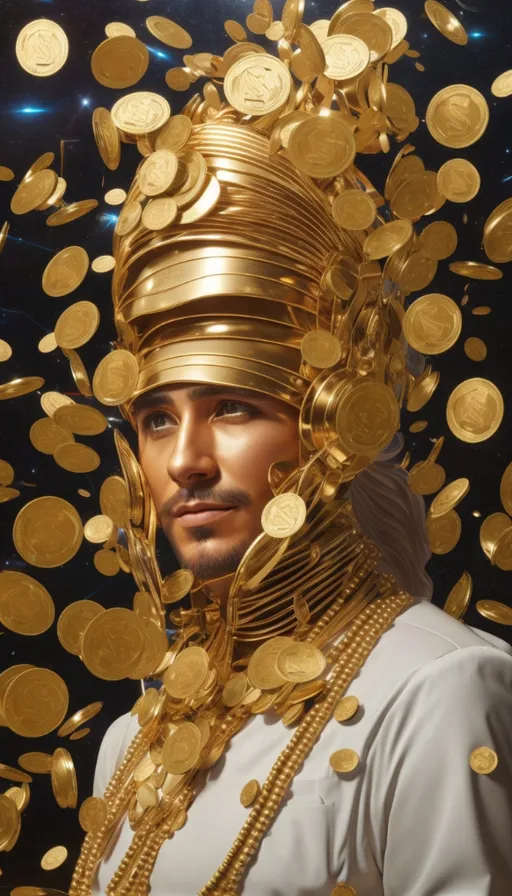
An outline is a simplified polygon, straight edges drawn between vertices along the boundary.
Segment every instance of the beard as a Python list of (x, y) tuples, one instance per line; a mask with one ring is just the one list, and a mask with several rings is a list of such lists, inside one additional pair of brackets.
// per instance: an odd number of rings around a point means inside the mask
[[(230, 547), (217, 549), (216, 552), (198, 549), (194, 551), (193, 546), (189, 556), (182, 554), (178, 547), (174, 544), (166, 530), (166, 536), (181, 568), (190, 569), (195, 578), (201, 580), (208, 580), (235, 573), (243, 557), (254, 539), (250, 537)], [(194, 530), (194, 539), (198, 545), (207, 541), (213, 537), (213, 530), (207, 526), (203, 526)]]

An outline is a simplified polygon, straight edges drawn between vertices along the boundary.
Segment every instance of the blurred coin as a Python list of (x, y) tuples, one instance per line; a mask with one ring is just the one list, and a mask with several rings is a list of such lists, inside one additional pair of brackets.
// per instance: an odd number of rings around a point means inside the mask
[(428, 516), (426, 523), (429, 546), (433, 553), (440, 555), (450, 552), (456, 545), (460, 538), (462, 528), (460, 518), (455, 510), (452, 510), (442, 516), (434, 518)]
[(7, 361), (12, 355), (12, 349), (8, 342), (0, 338), (0, 362)]
[(22, 181), (18, 187), (11, 200), (10, 207), (12, 212), (18, 215), (25, 214), (36, 209), (54, 193), (58, 180), (58, 176), (53, 170), (45, 169), (34, 174), (30, 179)]
[(87, 540), (92, 543), (102, 543), (108, 540), (113, 530), (114, 525), (111, 519), (103, 514), (99, 514), (88, 520), (84, 526), (84, 535)]
[(99, 256), (92, 261), (91, 267), (94, 272), (99, 273), (103, 273), (107, 272), (111, 270), (115, 267), (115, 260), (113, 256), (109, 255), (103, 255)]
[(64, 405), (56, 409), (54, 416), (55, 423), (71, 432), (80, 435), (94, 436), (104, 432), (107, 426), (107, 421), (105, 417), (101, 412), (94, 408), (86, 405), (73, 403)]
[(89, 600), (79, 600), (68, 605), (62, 612), (59, 617), (57, 624), (57, 635), (60, 642), (67, 651), (75, 655), (81, 655), (81, 643), (85, 629), (93, 618), (105, 610), (99, 603)]
[(93, 389), (95, 397), (104, 405), (118, 405), (130, 398), (135, 390), (139, 374), (137, 360), (131, 352), (122, 349), (113, 351), (102, 359), (96, 369), (93, 379)]
[(430, 258), (437, 261), (442, 260), (450, 256), (454, 252), (457, 247), (458, 240), (457, 233), (453, 225), (445, 221), (435, 221), (428, 225), (420, 234), (419, 245), (428, 256)]
[(62, 565), (70, 560), (77, 552), (83, 539), (83, 527), (78, 513), (70, 503), (61, 498), (53, 496), (45, 496), (29, 501), (19, 512), (13, 525), (13, 538), (16, 549), (26, 562), (38, 567), (51, 568)]
[(52, 670), (43, 668), (31, 668), (22, 672), (11, 681), (6, 689), (3, 701), (3, 713), (7, 726), (15, 733), (24, 737), (40, 737), (53, 731), (61, 722), (67, 710), (69, 699), (68, 689), (62, 678)]
[(426, 0), (424, 7), (426, 13), (429, 19), (440, 33), (454, 43), (462, 46), (467, 44), (468, 40), (468, 36), (461, 22), (442, 4), (436, 0)]
[(167, 45), (177, 49), (188, 49), (192, 44), (192, 39), (188, 32), (172, 20), (162, 16), (151, 16), (146, 19), (146, 26), (152, 35)]
[(68, 205), (59, 209), (46, 219), (46, 225), (51, 226), (59, 226), (77, 219), (81, 217), (98, 206), (98, 201), (94, 199), (82, 200)]
[(467, 609), (471, 598), (473, 587), (473, 583), (471, 575), (465, 571), (451, 590), (442, 608), (447, 613), (456, 619), (462, 620)]
[(43, 870), (51, 871), (61, 866), (67, 858), (68, 854), (66, 847), (62, 846), (55, 846), (48, 850), (43, 856), (40, 863)]
[(57, 253), (47, 265), (43, 274), (42, 283), (43, 289), (47, 295), (54, 297), (60, 297), (68, 294), (75, 290), (82, 282), (87, 272), (89, 265), (89, 258), (87, 252), (80, 246), (69, 246)]
[(105, 549), (101, 549), (94, 554), (93, 560), (95, 568), (102, 574), (106, 576), (112, 576), (118, 574), (120, 567), (120, 563), (117, 553), (113, 551)]
[(43, 353), (48, 353), (54, 350), (57, 346), (56, 340), (54, 331), (47, 334), (39, 341), (38, 346), (39, 351)]
[(90, 340), (98, 328), (100, 318), (99, 311), (96, 305), (89, 301), (80, 301), (66, 309), (57, 320), (55, 327), (55, 339), (60, 348), (75, 349), (80, 347)]
[(115, 188), (108, 191), (107, 192), (104, 197), (105, 202), (111, 205), (117, 205), (122, 204), (125, 200), (127, 195), (125, 190), (120, 188)]
[(491, 91), (494, 96), (502, 98), (502, 97), (506, 97), (512, 94), (512, 70), (507, 70), (498, 76), (493, 82), (491, 86)]
[(464, 349), (465, 353), (471, 360), (479, 362), (485, 359), (487, 355), (487, 348), (484, 342), (477, 337), (470, 337), (464, 341)]
[(68, 441), (68, 442), (57, 447), (53, 454), (53, 456), (57, 464), (70, 472), (81, 473), (93, 471), (100, 465), (101, 459), (97, 452), (89, 446), (80, 443)]
[(94, 51), (91, 58), (91, 70), (97, 81), (104, 86), (115, 89), (121, 89), (132, 86), (138, 82), (146, 72), (149, 64), (149, 52), (145, 44), (134, 36), (121, 35), (104, 40)]
[(0, 620), (5, 627), (19, 634), (26, 635), (38, 635), (48, 630), (53, 623), (55, 616), (55, 608), (54, 603), (49, 593), (43, 585), (29, 575), (17, 571), (5, 570), (0, 573)]

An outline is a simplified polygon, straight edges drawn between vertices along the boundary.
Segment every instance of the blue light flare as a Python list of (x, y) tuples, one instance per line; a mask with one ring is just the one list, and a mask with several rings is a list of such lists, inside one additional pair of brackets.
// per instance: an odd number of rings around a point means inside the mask
[(28, 115), (32, 115), (45, 113), (48, 109), (34, 107), (30, 106), (25, 106), (27, 107), (22, 107), (13, 111), (18, 114)]
[(477, 31), (472, 31), (467, 33), (470, 38), (481, 38), (486, 36), (485, 32)]
[(101, 229), (105, 229), (108, 227), (114, 227), (118, 219), (119, 215), (112, 213), (101, 213), (100, 218), (104, 223), (105, 226)]
[(158, 49), (147, 44), (146, 45), (149, 52), (156, 56), (160, 58), (166, 59), (168, 61), (172, 61), (173, 58), (172, 55), (160, 49)]

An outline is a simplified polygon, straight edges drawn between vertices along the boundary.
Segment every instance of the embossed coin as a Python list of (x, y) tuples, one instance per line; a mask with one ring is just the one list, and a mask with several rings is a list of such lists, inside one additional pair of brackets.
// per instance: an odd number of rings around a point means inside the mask
[(379, 227), (366, 237), (363, 247), (365, 254), (372, 260), (383, 258), (393, 253), (406, 244), (412, 235), (413, 231), (413, 227), (411, 221), (407, 219), (392, 221)]
[(84, 444), (69, 441), (57, 447), (53, 454), (54, 459), (59, 466), (71, 472), (80, 473), (90, 472), (94, 470), (99, 466), (101, 459), (98, 453), (89, 446)]
[(125, 401), (132, 396), (137, 384), (139, 372), (137, 362), (133, 354), (126, 350), (115, 350), (104, 357), (100, 362), (94, 374), (93, 381), (93, 391), (96, 398), (105, 405), (118, 405)]
[(33, 500), (24, 505), (16, 517), (13, 528), (13, 539), (18, 553), (29, 563), (38, 567), (51, 568), (60, 566), (69, 561), (77, 553), (83, 538), (83, 528), (79, 515), (73, 506), (62, 498), (51, 496), (45, 496)]
[(78, 348), (90, 340), (98, 328), (100, 318), (99, 311), (96, 305), (88, 301), (80, 301), (66, 309), (57, 320), (55, 327), (55, 338), (57, 345), (63, 348), (72, 349)]
[(151, 16), (146, 19), (146, 26), (152, 35), (167, 45), (179, 49), (187, 49), (191, 47), (192, 43), (192, 38), (185, 29), (170, 19), (162, 16)]
[(68, 205), (61, 208), (46, 218), (46, 226), (60, 226), (77, 219), (88, 213), (99, 205), (98, 200), (92, 199), (87, 200), (82, 200)]
[(171, 188), (176, 176), (178, 169), (178, 160), (176, 155), (168, 150), (162, 149), (152, 153), (148, 157), (142, 165), (137, 174), (137, 182), (142, 193), (148, 196), (155, 196), (164, 193)]
[(471, 752), (469, 759), (470, 767), (479, 774), (489, 774), (496, 769), (498, 762), (498, 757), (496, 752), (491, 748), (483, 746), (477, 748)]
[(181, 652), (166, 672), (164, 678), (164, 685), (167, 692), (171, 697), (182, 699), (190, 696), (203, 687), (209, 674), (209, 658), (206, 650), (200, 647), (188, 647)]
[(288, 681), (303, 683), (308, 682), (319, 676), (325, 670), (326, 660), (322, 652), (312, 645), (304, 642), (293, 642), (282, 647), (276, 658), (276, 669), (279, 674)]
[(171, 112), (169, 104), (163, 96), (152, 92), (140, 91), (123, 96), (113, 106), (111, 112), (114, 123), (122, 131), (133, 136), (140, 136), (149, 134), (160, 128), (169, 119)]
[(260, 784), (256, 779), (252, 779), (244, 785), (240, 793), (240, 803), (245, 807), (249, 806), (255, 801), (261, 790)]
[(334, 712), (334, 717), (336, 721), (341, 722), (345, 721), (353, 717), (359, 708), (359, 699), (355, 696), (350, 695), (342, 698), (337, 705)]
[(349, 230), (364, 230), (371, 226), (374, 220), (376, 213), (376, 207), (370, 195), (359, 189), (348, 189), (334, 200), (332, 207), (332, 212), (334, 219), (339, 226)]
[(497, 430), (502, 422), (504, 411), (504, 404), (502, 395), (494, 383), (486, 379), (480, 378), (474, 378), (463, 381), (455, 388), (449, 397), (446, 408), (446, 416), (450, 430), (462, 441), (472, 443), (481, 442), (491, 437)]
[(91, 70), (97, 81), (104, 86), (116, 89), (121, 89), (132, 86), (138, 82), (146, 72), (149, 64), (149, 52), (145, 44), (137, 38), (126, 35), (121, 35), (116, 37), (108, 38), (97, 47), (91, 57)]
[(434, 518), (428, 516), (426, 523), (428, 538), (430, 547), (433, 553), (441, 555), (445, 554), (451, 551), (459, 541), (462, 529), (460, 517), (455, 510), (452, 510), (442, 516)]
[(281, 107), (288, 99), (292, 85), (292, 79), (289, 71), (285, 64), (275, 57), (265, 53), (253, 53), (244, 55), (231, 66), (224, 80), (224, 92), (229, 103), (236, 109), (244, 114), (257, 115), (267, 114)]
[(83, 722), (88, 721), (97, 715), (101, 710), (104, 704), (99, 700), (88, 705), (82, 709), (74, 713), (71, 717), (67, 719), (57, 732), (58, 737), (63, 737), (68, 735), (75, 731)]
[(259, 646), (252, 655), (247, 668), (247, 675), (250, 682), (253, 687), (263, 690), (271, 690), (286, 683), (286, 679), (277, 671), (276, 663), (276, 659), (279, 653), (284, 646), (295, 643), (292, 639), (282, 636), (278, 636), (270, 639)]
[(173, 198), (169, 196), (152, 199), (145, 207), (142, 214), (142, 222), (145, 227), (150, 230), (161, 230), (171, 225), (177, 216), (179, 210), (177, 205)]
[(115, 125), (109, 110), (104, 107), (98, 107), (93, 111), (92, 120), (93, 132), (98, 149), (102, 159), (106, 166), (111, 170), (117, 169), (121, 156), (121, 150), (119, 133)]
[(191, 134), (193, 125), (191, 120), (186, 115), (174, 115), (169, 120), (162, 128), (159, 132), (156, 138), (156, 150), (165, 149), (176, 153), (184, 148)]
[(261, 518), (262, 528), (267, 534), (275, 538), (285, 538), (294, 534), (300, 530), (306, 519), (307, 508), (303, 498), (294, 493), (289, 492), (278, 495), (269, 501), (264, 507)]
[(331, 754), (329, 762), (334, 771), (341, 773), (347, 773), (353, 771), (357, 766), (359, 762), (359, 758), (356, 752), (351, 749), (340, 749)]
[(456, 84), (444, 88), (434, 95), (427, 108), (425, 120), (429, 131), (435, 140), (441, 144), (453, 148), (462, 148), (473, 144), (481, 137), (487, 126), (489, 119), (489, 110), (486, 100), (480, 92), (471, 86), (460, 84)]
[(436, 0), (426, 0), (424, 7), (426, 13), (429, 19), (439, 32), (454, 43), (463, 46), (467, 44), (468, 40), (468, 36), (463, 26), (457, 18), (442, 4)]
[(53, 870), (61, 866), (67, 858), (68, 854), (66, 847), (62, 846), (55, 846), (48, 850), (41, 859), (41, 867), (45, 870)]
[(11, 200), (10, 207), (13, 213), (18, 215), (25, 214), (35, 209), (49, 198), (53, 193), (57, 185), (58, 177), (56, 173), (52, 170), (42, 170), (34, 174), (30, 179), (22, 181), (18, 187)]
[(93, 796), (86, 799), (81, 805), (78, 816), (80, 825), (87, 832), (97, 830), (102, 826), (107, 817), (108, 809), (106, 802), (102, 798)]
[(191, 722), (183, 722), (169, 734), (164, 744), (162, 752), (162, 765), (170, 774), (183, 774), (194, 766), (198, 760), (201, 748), (201, 733), (198, 727)]
[(502, 98), (512, 94), (512, 70), (507, 70), (498, 76), (493, 82), (491, 86), (491, 91), (494, 96)]
[(442, 195), (451, 201), (461, 203), (469, 201), (477, 194), (480, 188), (481, 181), (479, 172), (473, 164), (467, 160), (462, 158), (450, 159), (441, 166), (437, 173), (437, 186)]
[(459, 504), (462, 499), (466, 496), (470, 487), (469, 479), (462, 477), (447, 485), (433, 500), (429, 509), (429, 517), (434, 518), (442, 516)]
[(87, 668), (98, 677), (107, 680), (119, 680), (128, 676), (140, 661), (145, 645), (145, 632), (144, 623), (136, 613), (124, 608), (111, 608), (96, 616), (89, 624), (84, 633), (82, 644), (82, 659)]
[(133, 231), (141, 219), (142, 211), (142, 205), (136, 200), (126, 204), (121, 211), (115, 226), (115, 233), (118, 235), (123, 236)]
[(18, 759), (19, 765), (26, 770), (35, 774), (45, 774), (49, 773), (51, 769), (52, 759), (51, 755), (43, 752), (35, 751), (22, 754)]
[(162, 585), (162, 601), (165, 603), (172, 603), (180, 600), (188, 594), (194, 581), (194, 576), (191, 570), (187, 569), (181, 569), (172, 573), (165, 578)]
[(23, 27), (16, 40), (16, 56), (20, 65), (30, 74), (40, 77), (53, 75), (62, 68), (67, 59), (69, 51), (69, 45), (67, 37), (60, 25), (53, 21), (45, 18), (32, 21)]
[(87, 521), (84, 527), (84, 535), (86, 539), (92, 543), (102, 543), (108, 540), (112, 533), (114, 525), (111, 519), (103, 514), (100, 514), (93, 517)]
[(336, 34), (328, 37), (320, 43), (324, 52), (326, 61), (325, 76), (336, 81), (343, 81), (352, 79), (361, 74), (367, 67), (370, 61), (370, 49), (362, 39), (350, 34)]
[(457, 247), (458, 239), (457, 232), (451, 223), (444, 221), (435, 221), (428, 225), (422, 232), (420, 236), (419, 244), (428, 257), (434, 260), (441, 260), (447, 258), (454, 252)]
[(499, 204), (491, 213), (488, 217), (484, 225), (484, 247), (487, 257), (492, 261), (500, 263), (512, 260), (512, 200), (509, 198)]
[(326, 369), (331, 367), (338, 362), (341, 356), (341, 346), (339, 340), (327, 330), (318, 329), (309, 332), (303, 338), (301, 342), (301, 353), (304, 360), (309, 364), (320, 369)]
[(42, 284), (44, 292), (53, 297), (61, 297), (74, 291), (82, 282), (86, 275), (89, 265), (89, 258), (87, 253), (81, 246), (69, 246), (57, 253), (51, 260), (43, 272)]
[(66, 684), (57, 673), (49, 669), (35, 667), (23, 671), (10, 682), (5, 692), (3, 703), (3, 713), (7, 726), (16, 733), (24, 737), (40, 737), (53, 731), (62, 721), (68, 708), (69, 696)]
[(52, 598), (44, 586), (28, 575), (17, 571), (5, 570), (0, 573), (0, 620), (5, 627), (19, 634), (30, 635), (38, 635), (47, 630), (53, 623), (55, 616), (55, 608)]
[(107, 426), (107, 421), (105, 417), (101, 412), (94, 408), (86, 405), (73, 403), (64, 405), (56, 409), (53, 418), (58, 425), (75, 434), (92, 436), (104, 432)]
[(434, 293), (422, 297), (413, 302), (406, 311), (402, 323), (404, 334), (409, 344), (418, 351), (427, 354), (440, 354), (453, 346), (459, 337), (462, 327), (462, 316), (459, 306), (447, 296), (440, 294)]
[(58, 425), (52, 417), (45, 417), (37, 420), (33, 423), (30, 429), (29, 434), (30, 441), (35, 448), (42, 453), (52, 455), (59, 446), (74, 441), (73, 435), (66, 429)]
[(115, 260), (113, 256), (109, 255), (102, 255), (97, 257), (92, 261), (91, 268), (94, 272), (99, 273), (103, 273), (107, 272), (111, 270), (115, 267)]
[(356, 145), (353, 133), (349, 126), (343, 119), (332, 116), (318, 116), (301, 122), (295, 127), (290, 136), (288, 144), (288, 153), (295, 166), (313, 178), (333, 177), (342, 172), (352, 163), (356, 152)]
[(95, 601), (87, 600), (79, 600), (68, 605), (62, 612), (59, 617), (57, 624), (57, 635), (60, 642), (67, 651), (77, 656), (81, 654), (83, 634), (89, 624), (95, 617), (104, 612), (104, 607)]

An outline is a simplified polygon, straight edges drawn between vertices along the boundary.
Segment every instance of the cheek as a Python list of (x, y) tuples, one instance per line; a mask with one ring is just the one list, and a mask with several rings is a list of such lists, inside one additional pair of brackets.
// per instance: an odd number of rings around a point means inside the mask
[(269, 497), (273, 494), (268, 481), (268, 471), (271, 464), (279, 460), (298, 459), (299, 445), (297, 426), (289, 429), (279, 427), (277, 431), (274, 425), (250, 427), (236, 439), (231, 439), (223, 446), (222, 459), (219, 458), (221, 468), (233, 482), (238, 482), (242, 488), (254, 496), (258, 494)]
[(139, 461), (149, 486), (155, 507), (158, 512), (162, 503), (169, 496), (167, 495), (169, 479), (167, 469), (166, 457), (161, 449), (158, 448), (158, 443), (154, 443), (148, 442), (147, 444), (139, 447)]

